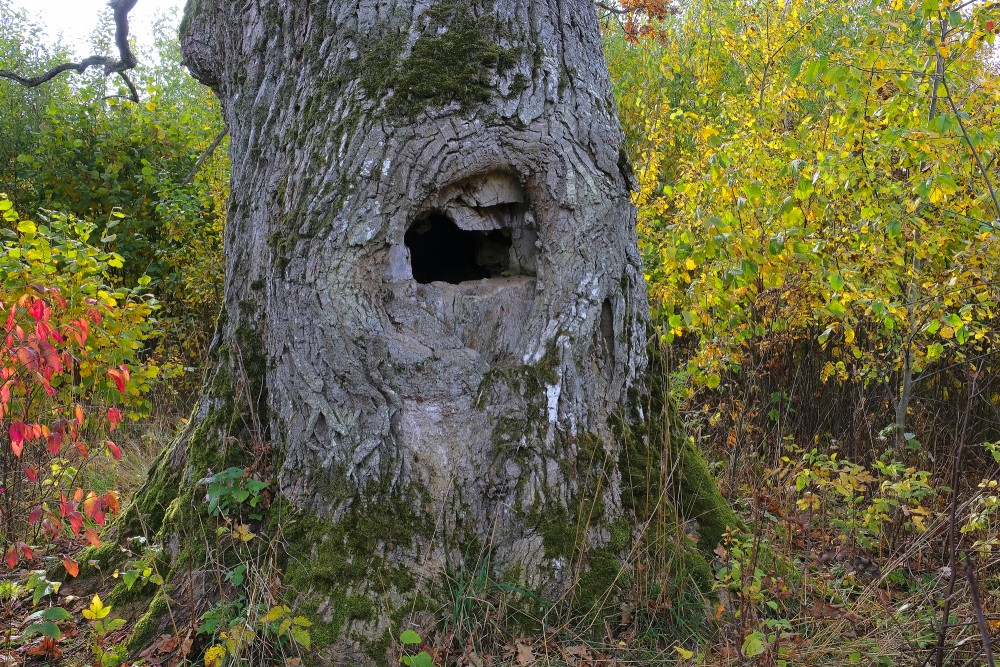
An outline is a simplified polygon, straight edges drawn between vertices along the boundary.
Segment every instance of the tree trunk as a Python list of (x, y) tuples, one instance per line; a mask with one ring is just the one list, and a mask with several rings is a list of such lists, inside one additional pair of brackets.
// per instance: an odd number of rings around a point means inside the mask
[[(646, 346), (648, 307), (629, 194), (630, 176), (591, 0), (446, 0), (437, 2), (293, 0), (278, 3), (189, 0), (181, 30), (184, 55), (192, 73), (219, 95), (231, 134), (232, 180), (226, 240), (226, 290), (205, 393), (185, 435), (163, 458), (136, 503), (169, 543), (188, 505), (201, 502), (196, 480), (234, 465), (275, 482), (264, 530), (281, 533), (290, 553), (283, 570), (292, 601), (317, 618), (333, 664), (384, 663), (386, 647), (413, 612), (434, 611), (448, 591), (444, 579), (473, 564), (544, 599), (591, 606), (623, 579), (622, 568), (672, 463), (661, 456), (664, 433), (640, 425), (648, 399)], [(715, 491), (695, 511), (722, 507)], [(176, 563), (188, 548), (175, 540), (171, 554)]]

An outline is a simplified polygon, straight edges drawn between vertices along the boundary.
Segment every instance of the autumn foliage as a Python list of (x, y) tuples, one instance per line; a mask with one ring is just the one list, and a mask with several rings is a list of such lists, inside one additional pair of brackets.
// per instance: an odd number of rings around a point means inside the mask
[[(115, 441), (115, 432), (122, 423), (124, 407), (142, 411), (140, 391), (156, 372), (137, 362), (141, 343), (151, 332), (148, 317), (156, 305), (139, 291), (110, 290), (106, 284), (108, 267), (121, 259), (87, 243), (92, 225), (64, 216), (54, 216), (43, 225), (21, 217), (4, 198), (0, 197), (0, 210), (16, 230), (3, 245), (4, 256), (0, 261), (0, 310), (3, 314), (0, 344), (0, 528), (0, 546), (6, 566), (13, 569), (21, 560), (32, 561), (40, 555), (69, 554), (81, 543), (100, 544), (99, 533), (121, 506), (115, 488), (97, 488), (90, 482), (96, 469), (107, 469), (122, 458), (122, 449)], [(77, 571), (74, 560), (66, 557), (67, 571)], [(130, 365), (138, 368), (137, 382)]]

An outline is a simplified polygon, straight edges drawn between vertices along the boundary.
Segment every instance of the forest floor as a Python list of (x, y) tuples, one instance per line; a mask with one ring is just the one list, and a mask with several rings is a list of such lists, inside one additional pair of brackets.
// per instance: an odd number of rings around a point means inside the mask
[[(716, 586), (700, 600), (704, 611), (694, 616), (667, 595), (635, 597), (617, 613), (589, 626), (584, 635), (557, 621), (540, 633), (515, 630), (503, 612), (514, 593), (488, 581), (462, 585), (453, 608), (466, 610), (435, 636), (409, 639), (399, 646), (405, 665), (505, 666), (756, 665), (766, 666), (889, 665), (993, 665), (986, 653), (1000, 630), (1000, 583), (995, 526), (998, 469), (995, 464), (982, 467), (987, 473), (955, 494), (927, 473), (884, 457), (866, 466), (843, 460), (833, 451), (803, 450), (786, 442), (784, 450), (767, 457), (778, 465), (765, 464), (757, 454), (717, 468), (721, 482), (745, 526), (730, 532), (711, 554)], [(63, 569), (61, 586), (51, 564), (73, 562), (85, 541), (62, 538), (34, 553), (0, 582), (0, 667), (27, 665), (214, 665), (201, 656), (206, 646), (204, 623), (157, 637), (141, 656), (125, 656), (124, 647), (132, 628), (118, 618), (106, 595), (122, 576), (146, 584), (157, 575), (141, 554), (130, 554), (126, 565), (79, 586)], [(141, 459), (125, 492), (134, 491), (153, 453), (151, 444), (134, 452)], [(285, 665), (302, 665), (298, 645), (279, 650)], [(169, 429), (160, 426), (155, 439), (169, 438)], [(60, 632), (45, 632), (48, 622)], [(968, 469), (962, 480), (978, 475)]]

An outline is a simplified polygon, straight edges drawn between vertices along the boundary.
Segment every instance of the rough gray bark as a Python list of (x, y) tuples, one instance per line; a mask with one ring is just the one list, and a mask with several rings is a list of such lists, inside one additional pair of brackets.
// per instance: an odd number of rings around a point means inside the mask
[[(234, 358), (249, 359), (261, 375), (259, 415), (277, 456), (278, 497), (297, 511), (317, 515), (332, 536), (360, 529), (365, 505), (381, 512), (390, 496), (402, 522), (428, 516), (427, 528), (399, 527), (407, 539), (377, 539), (372, 552), (348, 555), (413, 574), (402, 583), (342, 581), (298, 592), (318, 599), (316, 613), (333, 617), (344, 596), (375, 598), (375, 612), (344, 620), (336, 631), (357, 644), (386, 634), (395, 611), (412, 600), (413, 590), (429, 591), (472, 543), (489, 550), (494, 575), (513, 577), (552, 600), (567, 592), (593, 566), (586, 554), (612, 549), (611, 525), (624, 519), (620, 443), (611, 426), (638, 407), (630, 404), (646, 368), (645, 340), (648, 310), (619, 128), (592, 0), (448, 0), (436, 2), (319, 0), (255, 1), (189, 0), (182, 32), (183, 53), (194, 75), (218, 93), (231, 133), (232, 180), (226, 241), (226, 290), (216, 347), (240, 353), (219, 356), (212, 374), (248, 372)], [(491, 277), (457, 283), (415, 281), (408, 232), (417, 240), (441, 219), (500, 242), (478, 240), (471, 264)], [(570, 549), (555, 542), (544, 526), (580, 518), (581, 503), (589, 503)], [(191, 437), (170, 454), (169, 465), (179, 470), (198, 457)], [(192, 430), (209, 421), (222, 402), (209, 390)], [(429, 267), (449, 261), (446, 253), (431, 258)], [(307, 547), (301, 557), (322, 558)]]

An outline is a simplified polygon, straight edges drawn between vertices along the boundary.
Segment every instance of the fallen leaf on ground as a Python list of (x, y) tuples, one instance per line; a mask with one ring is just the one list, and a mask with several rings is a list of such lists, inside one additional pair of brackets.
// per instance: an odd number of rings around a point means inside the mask
[(536, 659), (530, 646), (519, 640), (516, 643), (517, 654), (516, 658), (518, 663), (521, 667), (526, 667), (534, 663)]

